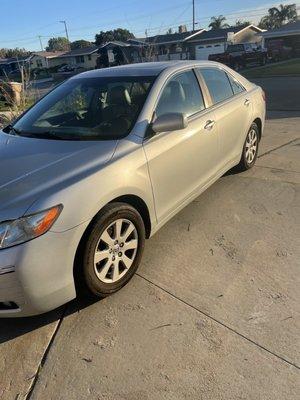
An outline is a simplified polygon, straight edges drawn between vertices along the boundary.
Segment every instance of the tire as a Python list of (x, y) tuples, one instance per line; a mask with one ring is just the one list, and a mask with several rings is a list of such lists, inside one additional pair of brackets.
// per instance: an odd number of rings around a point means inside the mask
[(262, 66), (266, 65), (266, 60), (267, 62), (266, 57), (263, 57), (261, 60), (260, 65)]
[[(238, 165), (237, 166), (237, 170), (240, 171), (244, 171), (248, 170), (254, 166), (257, 158), (260, 138), (259, 129), (256, 123), (253, 123), (250, 128), (248, 132), (244, 143), (243, 148), (241, 159)], [(249, 145), (249, 143), (253, 143), (253, 145)], [(249, 155), (252, 154), (252, 156)]]
[[(116, 292), (128, 283), (135, 273), (138, 268), (142, 257), (145, 241), (145, 229), (143, 221), (140, 215), (135, 208), (125, 203), (116, 202), (107, 205), (96, 218), (88, 233), (87, 238), (83, 246), (81, 268), (85, 286), (89, 293), (97, 297), (103, 298)], [(126, 238), (126, 233), (132, 231)]]
[(233, 69), (237, 72), (241, 70), (241, 66), (239, 62), (235, 62), (233, 65)]

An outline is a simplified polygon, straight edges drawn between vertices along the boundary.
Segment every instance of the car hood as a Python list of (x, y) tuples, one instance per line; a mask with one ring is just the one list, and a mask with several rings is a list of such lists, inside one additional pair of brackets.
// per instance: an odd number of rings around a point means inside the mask
[(0, 221), (17, 218), (23, 215), (26, 211), (37, 199), (58, 187), (66, 186), (85, 177), (99, 169), (111, 159), (117, 144), (117, 140), (105, 141), (69, 141), (40, 139), (9, 135), (0, 131)]

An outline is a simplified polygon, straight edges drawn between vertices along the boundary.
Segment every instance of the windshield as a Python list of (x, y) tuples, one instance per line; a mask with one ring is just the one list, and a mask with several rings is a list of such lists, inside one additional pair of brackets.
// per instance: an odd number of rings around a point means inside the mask
[(241, 52), (245, 49), (244, 48), (243, 44), (239, 44), (235, 45), (228, 45), (227, 50), (227, 52)]
[(7, 131), (23, 136), (52, 139), (75, 140), (110, 140), (125, 137), (133, 127), (144, 104), (154, 78), (155, 77), (121, 77), (107, 78), (76, 78), (67, 81), (52, 91), (35, 105)]

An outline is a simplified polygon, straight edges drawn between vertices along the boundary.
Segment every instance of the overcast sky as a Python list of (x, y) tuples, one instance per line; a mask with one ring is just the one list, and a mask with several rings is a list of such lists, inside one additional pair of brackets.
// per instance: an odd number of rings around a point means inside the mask
[[(42, 36), (43, 47), (45, 47), (49, 38), (55, 36), (64, 36), (64, 27), (60, 20), (67, 20), (70, 40), (85, 39), (93, 41), (96, 32), (103, 30), (108, 30), (120, 27), (129, 29), (138, 37), (144, 37), (146, 28), (148, 35), (163, 33), (171, 26), (175, 31), (179, 24), (186, 24), (189, 30), (191, 28), (192, 14), (192, 0), (45, 0), (1, 0), (0, 47), (24, 47), (30, 50), (40, 50), (38, 35)], [(240, 1), (226, 0), (195, 0), (197, 28), (207, 27), (211, 16), (222, 14), (227, 17), (229, 23), (233, 23), (236, 19), (247, 20), (258, 22), (270, 6), (280, 4), (275, 2), (256, 0), (244, 0)], [(281, 1), (285, 4), (296, 3), (300, 8), (300, 0), (294, 1)]]

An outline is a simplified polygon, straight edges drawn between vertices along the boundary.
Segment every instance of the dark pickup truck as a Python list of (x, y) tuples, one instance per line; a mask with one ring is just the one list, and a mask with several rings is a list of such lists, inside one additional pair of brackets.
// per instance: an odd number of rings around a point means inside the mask
[(234, 44), (228, 45), (226, 51), (223, 53), (217, 54), (213, 54), (209, 55), (208, 59), (212, 61), (216, 61), (227, 65), (237, 71), (251, 65), (265, 65), (267, 58), (267, 51), (263, 49), (255, 44), (251, 43), (247, 43), (243, 44)]

